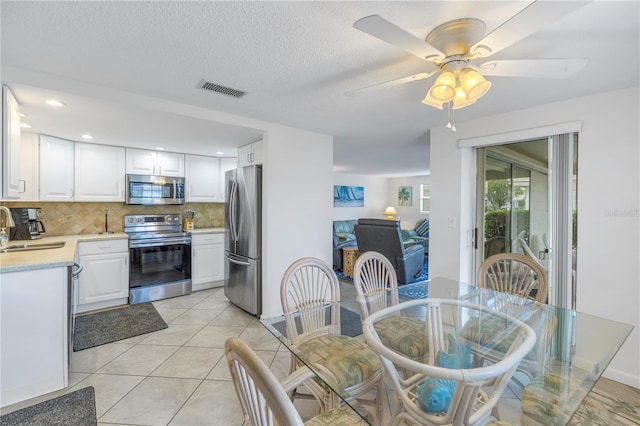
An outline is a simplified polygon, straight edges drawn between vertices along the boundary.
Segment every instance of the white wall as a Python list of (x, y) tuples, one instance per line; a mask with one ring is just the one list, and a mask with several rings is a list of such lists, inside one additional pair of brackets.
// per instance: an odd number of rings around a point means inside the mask
[[(420, 214), (420, 205), (421, 193), (420, 188), (421, 184), (430, 184), (430, 176), (426, 175), (422, 176), (404, 177), (393, 178), (389, 179), (389, 191), (388, 198), (390, 205), (396, 208), (399, 217), (401, 221), (401, 227), (404, 229), (413, 229), (416, 222), (423, 218), (428, 218), (429, 214)], [(398, 206), (398, 192), (400, 186), (412, 186), (412, 206)]]
[(281, 314), (280, 287), (282, 276), (289, 265), (299, 258), (310, 256), (319, 258), (332, 265), (332, 224), (333, 194), (332, 175), (333, 151), (333, 137), (286, 127), (272, 127), (267, 133), (265, 139), (265, 159), (263, 169), (263, 233), (262, 252), (263, 290), (262, 295), (263, 317), (272, 317)]
[[(473, 188), (475, 168), (471, 148), (458, 149), (458, 140), (463, 139), (552, 125), (577, 120), (582, 122), (582, 130), (579, 135), (578, 174), (578, 268), (577, 311), (633, 325), (635, 329), (606, 371), (605, 376), (638, 387), (640, 386), (640, 319), (638, 314), (640, 302), (640, 198), (639, 145), (640, 87), (626, 89), (583, 97), (457, 124), (457, 133), (452, 133), (444, 127), (431, 130), (431, 185), (430, 268), (432, 275), (467, 280), (473, 275), (469, 269), (472, 252), (467, 240), (473, 223), (469, 213), (473, 208)], [(470, 108), (482, 108), (481, 101)]]
[[(333, 173), (333, 185), (358, 186), (364, 187), (364, 207), (333, 207), (333, 220), (345, 220), (363, 218), (384, 218), (383, 211), (389, 204), (388, 194), (389, 182), (387, 178), (365, 175), (361, 175), (341, 173)], [(331, 190), (333, 191), (333, 186), (331, 186)], [(333, 200), (330, 205), (333, 206)], [(328, 229), (332, 229), (331, 225)]]

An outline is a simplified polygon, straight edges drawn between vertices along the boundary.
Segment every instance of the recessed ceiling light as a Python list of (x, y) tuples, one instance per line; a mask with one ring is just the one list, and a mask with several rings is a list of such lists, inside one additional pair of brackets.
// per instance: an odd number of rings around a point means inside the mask
[(218, 155), (222, 155), (225, 153), (221, 151), (219, 151), (215, 153)]
[(57, 100), (53, 99), (49, 99), (51, 100), (44, 101), (49, 105), (59, 107), (65, 106), (66, 104)]
[(90, 140), (94, 138), (92, 135), (88, 134), (83, 134), (81, 137), (85, 139)]
[(21, 123), (20, 126), (22, 128), (31, 128), (31, 125), (30, 125), (26, 123)]
[(164, 150), (164, 148), (162, 147), (156, 147), (157, 150)]
[(23, 113), (20, 113), (20, 117), (27, 117), (27, 114)]

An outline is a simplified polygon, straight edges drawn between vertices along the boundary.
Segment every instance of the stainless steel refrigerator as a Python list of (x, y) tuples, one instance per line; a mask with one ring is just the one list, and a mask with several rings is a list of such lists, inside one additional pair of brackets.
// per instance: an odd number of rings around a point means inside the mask
[(225, 206), (225, 258), (224, 281), (225, 296), (235, 305), (254, 315), (261, 316), (262, 308), (261, 245), (262, 228), (261, 224), (262, 216), (262, 165), (252, 165), (225, 172), (226, 201)]

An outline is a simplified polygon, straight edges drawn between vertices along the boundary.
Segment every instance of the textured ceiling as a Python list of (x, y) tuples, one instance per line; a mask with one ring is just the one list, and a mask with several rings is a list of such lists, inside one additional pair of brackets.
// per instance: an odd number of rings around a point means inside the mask
[[(12, 88), (34, 131), (75, 140), (84, 132), (95, 134), (94, 142), (182, 151), (202, 154), (229, 153), (236, 147), (260, 138), (261, 131), (207, 120), (188, 113), (188, 109), (153, 108), (155, 104), (170, 101), (175, 105), (194, 106), (334, 135), (334, 170), (355, 173), (398, 176), (428, 174), (428, 129), (446, 124), (447, 114), (419, 103), (433, 79), (410, 83), (354, 98), (343, 95), (348, 91), (425, 71), (429, 64), (356, 29), (352, 23), (367, 15), (378, 14), (423, 39), (433, 27), (455, 18), (474, 17), (483, 20), (490, 32), (530, 2), (427, 1), (415, 2), (245, 2), (99, 1), (67, 2), (4, 1), (0, 3), (2, 80)], [(584, 95), (639, 85), (640, 69), (639, 1), (595, 1), (494, 55), (490, 59), (588, 58), (590, 62), (577, 76), (564, 80), (492, 77), (492, 90), (474, 105), (455, 113), (458, 128), (467, 120)], [(197, 88), (202, 79), (248, 92), (243, 99), (234, 99)], [(61, 111), (43, 107), (42, 98), (54, 95), (64, 98), (68, 106)]]

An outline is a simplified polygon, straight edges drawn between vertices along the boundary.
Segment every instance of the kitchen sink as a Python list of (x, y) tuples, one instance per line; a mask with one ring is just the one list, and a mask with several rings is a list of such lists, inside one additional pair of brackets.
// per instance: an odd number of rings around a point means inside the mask
[(61, 248), (65, 246), (65, 241), (53, 241), (55, 242), (35, 243), (29, 243), (11, 244), (4, 248), (0, 249), (0, 253), (6, 253), (24, 251), (41, 250), (48, 249)]

